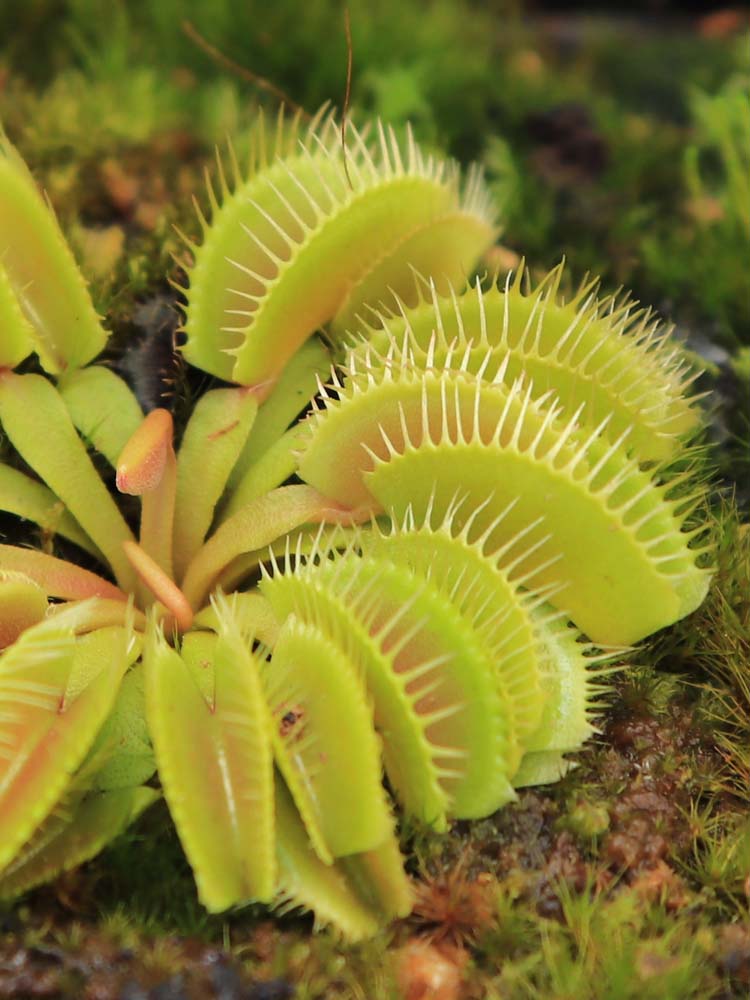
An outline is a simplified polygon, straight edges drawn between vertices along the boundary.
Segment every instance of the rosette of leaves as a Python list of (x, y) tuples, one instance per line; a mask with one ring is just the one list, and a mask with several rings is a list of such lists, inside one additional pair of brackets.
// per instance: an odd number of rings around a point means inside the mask
[[(274, 211), (274, 226), (290, 225), (284, 209), (304, 195), (292, 218), (309, 218), (309, 233), (328, 252), (332, 278), (318, 289), (327, 304), (297, 321), (274, 347), (274, 370), (231, 373), (236, 386), (214, 389), (199, 399), (175, 453), (171, 415), (161, 408), (144, 415), (127, 385), (107, 368), (91, 364), (107, 337), (56, 222), (15, 149), (4, 140), (0, 162), (3, 331), (0, 347), (0, 418), (12, 460), (0, 467), (0, 508), (39, 525), (48, 538), (60, 537), (80, 558), (61, 559), (46, 551), (0, 545), (1, 739), (2, 754), (0, 891), (10, 896), (90, 857), (157, 795), (144, 785), (157, 766), (205, 905), (216, 911), (252, 898), (310, 906), (352, 938), (374, 931), (383, 919), (405, 912), (410, 903), (388, 805), (380, 787), (380, 756), (366, 698), (350, 683), (347, 774), (361, 786), (359, 824), (311, 854), (309, 820), (274, 775), (274, 757), (282, 753), (279, 721), (263, 662), (253, 651), (253, 639), (273, 642), (279, 625), (258, 593), (227, 604), (208, 603), (218, 581), (234, 564), (302, 525), (353, 520), (353, 513), (303, 485), (275, 488), (293, 472), (295, 432), (286, 432), (330, 365), (328, 351), (317, 338), (306, 342), (317, 326), (370, 295), (384, 298), (407, 258), (428, 267), (433, 261), (455, 275), (493, 239), (493, 222), (477, 175), (462, 192), (455, 168), (426, 157), (409, 138), (402, 163), (395, 138), (381, 129), (373, 151), (351, 127), (356, 147), (344, 169), (333, 156), (335, 125), (330, 116), (300, 137), (297, 123), (280, 122), (274, 138), (260, 131), (250, 173), (230, 192), (219, 167), (225, 202), (220, 208), (209, 183), (214, 218), (191, 272), (186, 355), (211, 350), (229, 316), (207, 313), (224, 277), (213, 268), (232, 254), (232, 269), (259, 268), (253, 225)], [(284, 248), (286, 266), (267, 290), (266, 309), (290, 310), (310, 283), (310, 251), (303, 240)], [(138, 533), (96, 471), (90, 449), (116, 469), (116, 490), (140, 497)], [(34, 351), (45, 373), (13, 371)], [(452, 232), (457, 243), (441, 247), (432, 237), (440, 231)], [(346, 780), (340, 752), (331, 764), (336, 781)], [(268, 334), (254, 334), (261, 355)], [(186, 747), (185, 732), (199, 735)]]
[[(146, 783), (155, 769), (205, 906), (218, 911), (252, 900), (309, 908), (352, 940), (370, 933), (411, 906), (383, 774), (401, 810), (441, 830), (451, 818), (485, 816), (513, 797), (517, 786), (557, 779), (592, 731), (611, 648), (639, 640), (697, 607), (707, 587), (702, 525), (691, 511), (702, 503), (686, 442), (699, 423), (682, 367), (654, 322), (584, 288), (567, 304), (558, 293), (559, 271), (529, 295), (516, 284), (455, 295), (450, 291), (493, 237), (493, 221), (478, 174), (462, 188), (456, 173), (380, 128), (373, 143), (350, 126), (344, 153), (334, 121), (322, 114), (306, 132), (282, 119), (273, 137), (260, 130), (248, 173), (221, 168), (201, 243), (190, 242), (184, 356), (230, 384), (210, 389), (199, 399), (175, 448), (171, 414), (159, 408), (145, 416), (126, 384), (108, 369), (91, 363), (107, 339), (55, 222), (14, 150), (5, 142), (0, 165), (3, 336), (0, 340), (0, 418), (12, 461), (0, 467), (0, 508), (63, 538), (80, 559), (9, 545), (0, 545), (0, 892), (11, 896), (92, 855), (157, 794)], [(89, 449), (113, 466), (117, 491), (139, 497), (141, 518), (134, 525), (96, 471)], [(47, 374), (13, 371), (32, 350)], [(69, 323), (51, 322), (63, 291), (71, 301)], [(329, 381), (331, 354), (314, 332), (325, 323), (338, 365)], [(438, 275), (424, 296), (414, 270)], [(297, 416), (314, 397), (318, 412), (301, 424)], [(344, 350), (347, 327), (366, 337)], [(36, 254), (50, 266), (28, 277)]]

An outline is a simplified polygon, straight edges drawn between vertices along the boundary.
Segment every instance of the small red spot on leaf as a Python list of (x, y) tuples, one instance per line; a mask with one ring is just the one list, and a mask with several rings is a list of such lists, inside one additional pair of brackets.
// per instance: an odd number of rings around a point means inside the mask
[(212, 441), (217, 439), (229, 433), (239, 425), (240, 421), (239, 420), (235, 420), (225, 426), (208, 435), (207, 440)]

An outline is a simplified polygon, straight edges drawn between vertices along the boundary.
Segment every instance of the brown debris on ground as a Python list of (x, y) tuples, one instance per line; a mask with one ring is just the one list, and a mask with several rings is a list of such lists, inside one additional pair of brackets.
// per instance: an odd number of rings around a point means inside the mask
[(464, 854), (456, 862), (456, 848), (451, 844), (417, 884), (417, 904), (412, 918), (432, 940), (472, 940), (467, 928), (472, 921), (479, 927), (486, 923), (481, 901), (488, 883), (511, 886), (514, 896), (533, 902), (539, 917), (562, 920), (561, 884), (574, 893), (614, 893), (630, 890), (646, 903), (663, 905), (669, 912), (684, 908), (692, 898), (692, 889), (674, 866), (675, 859), (685, 861), (694, 847), (694, 833), (687, 818), (692, 797), (721, 765), (720, 757), (704, 736), (689, 705), (676, 705), (661, 714), (650, 714), (647, 706), (637, 705), (631, 710), (622, 708), (602, 734), (600, 747), (583, 759), (581, 767), (558, 788), (524, 790), (517, 801), (489, 819), (475, 824), (458, 824)]
[(79, 928), (80, 937), (76, 945), (61, 946), (47, 944), (25, 947), (13, 943), (13, 936), (0, 950), (0, 999), (5, 1000), (124, 1000), (272, 1000), (292, 1000), (294, 988), (284, 979), (258, 978), (249, 975), (238, 960), (223, 950), (201, 941), (188, 939), (164, 939), (158, 942), (141, 941), (136, 948), (122, 946), (96, 930)]

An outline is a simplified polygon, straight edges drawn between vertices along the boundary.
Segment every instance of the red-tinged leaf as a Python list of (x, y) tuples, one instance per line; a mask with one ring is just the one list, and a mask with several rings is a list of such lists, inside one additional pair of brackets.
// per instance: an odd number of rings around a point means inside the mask
[(167, 449), (161, 478), (157, 486), (149, 492), (144, 493), (141, 499), (140, 544), (145, 551), (168, 576), (174, 577), (173, 560), (173, 531), (174, 525), (177, 469), (176, 458), (171, 443)]
[(159, 408), (150, 412), (127, 442), (117, 463), (116, 485), (120, 492), (141, 497), (140, 546), (170, 579), (173, 575), (172, 562), (172, 538), (174, 517), (177, 469), (173, 443), (173, 421), (170, 411)]
[[(0, 845), (0, 870), (4, 869), (52, 810), (90, 748), (97, 733), (112, 708), (127, 661), (127, 632), (121, 628), (119, 640), (109, 643), (99, 672), (77, 697), (66, 697), (68, 685), (77, 668), (77, 640), (74, 633), (74, 614), (33, 626), (0, 656), (0, 829), (3, 835)], [(78, 616), (85, 615), (85, 609), (79, 609)]]
[(180, 632), (187, 631), (192, 625), (193, 611), (184, 595), (170, 577), (148, 552), (135, 542), (124, 542), (123, 547), (126, 555), (143, 583), (172, 616)]
[(92, 858), (121, 833), (147, 808), (159, 798), (158, 791), (144, 787), (133, 787), (114, 791), (91, 793), (83, 797), (75, 793), (70, 803), (64, 801), (39, 829), (29, 843), (0, 876), (0, 898), (5, 899), (14, 897), (52, 879)]
[(126, 603), (128, 599), (127, 595), (117, 587), (101, 577), (64, 560), (30, 549), (8, 545), (0, 545), (0, 571), (17, 572), (23, 574), (41, 586), (49, 596), (75, 601), (95, 597), (100, 597)]
[(197, 687), (186, 661), (160, 637), (151, 636), (145, 651), (147, 717), (164, 792), (186, 855), (193, 869), (201, 902), (213, 913), (252, 899), (269, 902), (275, 890), (273, 771), (269, 717), (252, 654), (236, 629), (227, 628), (217, 641), (214, 662), (215, 699), (210, 705)]
[(172, 448), (173, 430), (173, 420), (170, 412), (162, 407), (150, 412), (127, 442), (117, 463), (116, 485), (120, 492), (136, 496), (141, 496), (156, 489), (163, 476), (168, 452)]

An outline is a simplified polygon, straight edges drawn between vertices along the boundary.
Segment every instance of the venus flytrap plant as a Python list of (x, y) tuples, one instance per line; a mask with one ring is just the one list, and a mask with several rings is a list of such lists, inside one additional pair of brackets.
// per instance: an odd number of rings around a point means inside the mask
[[(116, 471), (119, 488), (143, 497), (140, 540), (124, 539), (124, 554), (143, 584), (134, 596), (144, 609), (153, 606), (145, 663), (148, 718), (165, 792), (190, 859), (195, 866), (201, 897), (209, 908), (222, 909), (248, 898), (272, 899), (278, 889), (272, 867), (249, 879), (240, 872), (258, 850), (251, 840), (231, 838), (231, 830), (236, 828), (238, 803), (249, 793), (248, 831), (257, 829), (262, 803), (273, 823), (273, 785), (267, 785), (265, 799), (247, 791), (242, 779), (252, 761), (240, 736), (269, 713), (257, 688), (237, 707), (235, 685), (247, 681), (247, 670), (237, 679), (237, 651), (243, 650), (245, 667), (250, 656), (249, 641), (239, 641), (239, 624), (233, 624), (231, 654), (221, 652), (228, 640), (207, 631), (189, 633), (179, 640), (182, 656), (157, 636), (165, 626), (186, 633), (192, 625), (194, 611), (172, 577), (172, 544), (164, 544), (173, 524), (178, 475), (172, 443), (171, 416), (161, 409), (146, 417), (124, 449)], [(82, 653), (89, 638), (108, 637), (107, 623), (130, 615), (127, 595), (94, 574), (53, 557), (8, 546), (1, 556), (12, 566), (21, 563), (47, 588), (43, 595), (68, 598), (77, 611), (78, 650)], [(245, 546), (260, 548), (286, 529), (319, 519), (334, 510), (330, 502), (306, 486), (282, 488), (269, 504), (253, 505), (239, 538), (235, 535), (236, 517), (203, 558), (197, 558), (198, 577), (205, 587), (222, 565)], [(127, 787), (150, 776), (148, 749), (141, 738), (139, 747), (115, 754), (104, 769), (119, 771)], [(168, 727), (179, 722), (178, 731), (205, 731), (207, 742), (199, 763), (206, 775), (205, 785), (195, 784), (196, 767), (184, 768), (184, 749)], [(195, 662), (194, 647), (207, 647), (211, 658), (202, 665), (219, 672), (210, 687), (195, 687), (194, 677), (183, 667), (187, 681), (175, 690), (175, 664)], [(197, 410), (186, 431), (184, 442), (203, 431), (216, 432), (216, 416), (207, 404)], [(50, 859), (46, 851), (35, 851), (23, 863), (25, 885), (49, 871)], [(83, 821), (75, 812), (69, 828), (55, 833), (57, 845), (72, 837)], [(223, 843), (229, 873), (216, 874), (216, 843)], [(227, 806), (223, 814), (210, 804), (224, 788)], [(223, 778), (216, 748), (224, 743), (222, 758), (231, 770)], [(239, 623), (253, 622), (245, 604), (240, 604)], [(206, 829), (206, 811), (216, 816), (216, 830)], [(226, 616), (212, 620), (221, 632), (229, 628)], [(266, 761), (273, 760), (270, 737), (263, 742)], [(22, 654), (21, 640), (34, 632), (28, 629), (10, 649)], [(78, 603), (92, 592), (100, 597), (95, 603)], [(200, 519), (191, 536), (203, 538)], [(236, 390), (216, 390), (219, 399)], [(231, 406), (224, 416), (233, 428)], [(294, 886), (304, 882), (302, 875), (294, 875)], [(141, 614), (136, 622), (142, 630), (146, 622)], [(225, 479), (232, 464), (223, 461)], [(56, 612), (51, 621), (59, 620), (65, 613)], [(216, 759), (216, 776), (209, 765)], [(285, 899), (294, 891), (285, 888)]]
[[(258, 421), (258, 434), (237, 469), (264, 393), (248, 388), (214, 390), (203, 396), (185, 430), (179, 454), (175, 456), (171, 415), (159, 409), (144, 417), (126, 385), (106, 368), (77, 366), (91, 359), (72, 353), (64, 339), (44, 347), (61, 379), (58, 388), (40, 375), (16, 375), (10, 367), (23, 357), (29, 342), (21, 311), (16, 310), (13, 340), (0, 381), (2, 427), (16, 452), (46, 485), (11, 467), (4, 467), (1, 500), (5, 509), (58, 531), (104, 564), (120, 585), (51, 555), (4, 545), (0, 554), (6, 599), (0, 609), (9, 663), (50, 621), (62, 628), (67, 616), (77, 616), (66, 640), (89, 671), (74, 702), (82, 716), (74, 763), (67, 761), (66, 777), (81, 772), (69, 787), (48, 767), (38, 779), (49, 784), (48, 808), (35, 814), (36, 831), (11, 815), (4, 829), (8, 842), (4, 894), (34, 883), (94, 852), (121, 825), (123, 797), (98, 836), (92, 839), (92, 819), (106, 794), (128, 792), (133, 816), (152, 793), (132, 789), (152, 774), (154, 763), (140, 720), (146, 712), (166, 793), (206, 905), (218, 910), (249, 898), (312, 902), (342, 926), (376, 928), (380, 920), (407, 911), (409, 896), (387, 806), (379, 785), (379, 758), (365, 696), (336, 651), (321, 657), (337, 674), (342, 692), (350, 686), (351, 735), (357, 734), (363, 750), (347, 762), (352, 773), (368, 759), (371, 779), (363, 788), (358, 832), (340, 830), (332, 813), (340, 768), (348, 761), (339, 750), (323, 779), (325, 808), (318, 814), (303, 792), (311, 778), (311, 766), (286, 753), (279, 735), (256, 728), (287, 697), (300, 639), (286, 632), (264, 695), (258, 686), (240, 695), (249, 678), (250, 637), (260, 616), (260, 633), (277, 638), (278, 624), (259, 597), (234, 604), (236, 615), (202, 613), (203, 629), (189, 631), (223, 569), (248, 550), (260, 550), (296, 526), (328, 519), (350, 521), (353, 513), (306, 486), (288, 487), (248, 504), (248, 472), (262, 464), (257, 480), (276, 486), (290, 472), (285, 430), (315, 389), (314, 379), (327, 364), (327, 352), (318, 342), (306, 343), (279, 378)], [(146, 700), (131, 697), (142, 668), (132, 668), (114, 705), (118, 685), (110, 683), (110, 720), (102, 730), (101, 764), (89, 785), (83, 759), (104, 718), (87, 707), (87, 693), (105, 682), (95, 655), (124, 627), (146, 631)], [(296, 793), (307, 835), (317, 842), (320, 865), (300, 860), (293, 820), (285, 819), (291, 838), (281, 866), (287, 877), (277, 884), (273, 855), (274, 806), (286, 800), (267, 783), (257, 795), (253, 790), (248, 735), (268, 764), (275, 753)], [(116, 466), (118, 489), (141, 498), (140, 530), (137, 541), (93, 468), (85, 442)], [(205, 737), (207, 782), (195, 788), (195, 768), (186, 769), (169, 723), (188, 718)], [(266, 854), (260, 854), (236, 824), (242, 801), (246, 801), (245, 833), (265, 829)], [(334, 880), (324, 873), (335, 857), (352, 854)], [(2, 791), (6, 804), (20, 793), (11, 774)], [(229, 773), (210, 771), (220, 744)], [(216, 848), (220, 841), (232, 845), (220, 865)], [(49, 229), (53, 222), (46, 209), (35, 222)], [(178, 662), (188, 680), (174, 689)], [(227, 485), (232, 474), (238, 489), (227, 503)], [(436, 167), (432, 192), (441, 199), (439, 171)], [(206, 814), (216, 815), (216, 830), (206, 827)], [(176, 629), (175, 649), (162, 638)], [(112, 754), (114, 735), (121, 749)]]
[[(382, 773), (403, 812), (444, 831), (452, 818), (484, 817), (514, 797), (516, 787), (558, 779), (591, 732), (617, 649), (690, 612), (701, 600), (709, 579), (689, 510), (704, 498), (688, 472), (671, 474), (665, 460), (687, 464), (685, 442), (699, 424), (686, 373), (656, 323), (585, 286), (566, 304), (559, 295), (560, 268), (534, 292), (521, 294), (519, 276), (505, 287), (452, 292), (494, 235), (494, 220), (478, 173), (461, 189), (457, 173), (379, 127), (374, 142), (348, 125), (344, 161), (335, 119), (322, 111), (306, 131), (280, 116), (274, 136), (261, 127), (246, 175), (230, 155), (231, 182), (220, 160), (200, 245), (190, 241), (184, 355), (190, 362), (231, 383), (200, 397), (175, 448), (172, 416), (162, 408), (144, 415), (126, 383), (93, 361), (106, 334), (34, 333), (29, 286), (0, 277), (0, 315), (11, 331), (0, 347), (0, 420), (10, 445), (34, 475), (0, 464), (0, 508), (58, 534), (101, 565), (101, 574), (46, 552), (0, 544), (0, 759), (1, 895), (12, 895), (90, 856), (155, 797), (148, 782), (156, 770), (204, 905), (217, 912), (252, 900), (308, 908), (353, 940), (410, 910), (411, 900)], [(78, 295), (86, 293), (46, 207), (27, 192), (29, 240), (64, 248), (49, 268)], [(115, 468), (117, 489), (140, 500), (138, 535), (95, 470), (89, 447)], [(34, 346), (51, 378), (11, 370)], [(13, 157), (13, 184), (32, 182)], [(37, 308), (48, 302), (44, 276), (38, 275)], [(58, 760), (48, 751), (61, 737), (70, 751)], [(330, 349), (313, 335), (325, 323)], [(319, 412), (298, 422), (310, 400)], [(428, 274), (425, 294), (414, 273)]]
[(444, 512), (458, 490), (466, 490), (473, 504), (485, 507), (475, 526), (480, 533), (515, 498), (519, 501), (489, 542), (496, 548), (521, 531), (534, 543), (533, 564), (542, 583), (567, 582), (561, 601), (577, 625), (597, 642), (628, 645), (692, 612), (705, 596), (709, 574), (695, 563), (700, 553), (688, 546), (691, 540), (706, 531), (703, 525), (687, 533), (683, 528), (689, 510), (702, 502), (702, 493), (670, 499), (677, 483), (660, 484), (654, 475), (644, 472), (624, 450), (625, 434), (610, 444), (603, 435), (607, 420), (592, 430), (578, 424), (578, 413), (567, 419), (549, 394), (535, 400), (532, 386), (519, 380), (508, 388), (502, 381), (467, 378), (460, 372), (421, 370), (407, 361), (376, 359), (364, 372), (335, 383), (336, 399), (329, 397), (310, 425), (310, 440), (300, 462), (300, 475), (330, 497), (403, 517), (410, 506), (420, 518), (431, 503)]
[(228, 616), (222, 617), (222, 635), (206, 635), (210, 646), (204, 649), (204, 672), (210, 689), (195, 684), (190, 672), (189, 635), (185, 638), (181, 653), (171, 648), (159, 633), (150, 636), (145, 659), (149, 727), (154, 743), (162, 783), (184, 847), (195, 872), (200, 897), (209, 910), (224, 910), (244, 898), (271, 902), (276, 886), (273, 797), (273, 758), (270, 739), (271, 721), (260, 694), (260, 682), (252, 653)]
[[(560, 775), (567, 767), (561, 752), (581, 745), (594, 732), (590, 715), (601, 706), (593, 700), (602, 689), (596, 678), (605, 672), (604, 664), (616, 655), (615, 651), (597, 654), (593, 646), (582, 644), (580, 634), (566, 625), (565, 616), (548, 605), (557, 586), (535, 588), (535, 570), (528, 571), (527, 561), (532, 549), (522, 537), (513, 537), (498, 551), (488, 556), (483, 549), (496, 524), (469, 543), (474, 522), (481, 513), (481, 506), (473, 509), (460, 528), (462, 501), (450, 506), (443, 524), (432, 530), (433, 508), (428, 508), (425, 525), (417, 526), (410, 508), (403, 528), (384, 535), (379, 531), (368, 538), (367, 547), (417, 571), (451, 599), (464, 616), (468, 617), (495, 664), (496, 677), (504, 701), (513, 707), (513, 740), (525, 750), (514, 763), (523, 765), (523, 777), (517, 770), (513, 779), (514, 786), (538, 783), (531, 777), (555, 764)], [(496, 520), (499, 524), (508, 512), (503, 510)]]
[(586, 280), (567, 302), (559, 292), (565, 264), (555, 267), (536, 288), (530, 290), (523, 262), (514, 274), (509, 274), (502, 290), (495, 281), (484, 287), (479, 279), (461, 295), (439, 295), (434, 282), (419, 282), (420, 303), (409, 309), (400, 301), (396, 313), (375, 312), (376, 325), (360, 322), (358, 356), (374, 350), (384, 355), (406, 353), (421, 367), (454, 370), (511, 385), (522, 373), (530, 379), (535, 398), (552, 391), (564, 412), (572, 414), (585, 404), (579, 415), (592, 428), (607, 419), (606, 433), (613, 438), (628, 430), (627, 449), (635, 451), (640, 462), (666, 460), (680, 451), (686, 439), (700, 428), (701, 419), (696, 407), (699, 397), (686, 395), (697, 375), (691, 374), (688, 362), (670, 338), (671, 329), (627, 298), (614, 296), (597, 297), (597, 280)]
[(480, 175), (475, 171), (461, 191), (457, 167), (422, 153), (409, 131), (404, 151), (392, 131), (379, 126), (374, 144), (348, 121), (345, 131), (346, 153), (342, 160), (340, 130), (333, 115), (320, 111), (302, 136), (296, 118), (287, 126), (280, 116), (276, 137), (258, 136), (245, 177), (231, 155), (232, 181), (218, 160), (219, 197), (208, 180), (211, 222), (198, 212), (203, 230), (203, 243), (187, 242), (195, 261), (188, 271), (184, 356), (190, 363), (230, 381), (255, 387), (262, 399), (297, 349), (320, 326), (330, 320), (343, 329), (364, 305), (378, 302), (387, 294), (409, 294), (412, 284), (410, 266), (420, 266), (443, 282), (457, 281), (494, 239), (494, 215)]
[[(324, 672), (314, 685), (316, 657), (314, 647), (308, 682), (285, 674), (285, 658), (300, 667), (293, 643), (303, 641), (307, 658), (309, 636), (300, 635), (291, 619), (277, 642), (279, 660), (266, 669), (244, 631), (242, 612), (234, 602), (217, 599), (211, 617), (219, 632), (190, 632), (173, 650), (160, 632), (152, 632), (145, 654), (147, 710), (164, 792), (197, 880), (200, 898), (210, 910), (222, 910), (247, 899), (283, 901), (287, 906), (309, 905), (351, 938), (375, 932), (381, 921), (408, 912), (410, 895), (380, 782), (377, 752), (364, 698), (346, 664), (323, 658)], [(350, 771), (352, 787), (359, 783), (364, 815), (358, 815), (339, 799), (342, 771)], [(354, 713), (341, 731), (340, 703), (322, 682), (330, 679), (332, 675), (350, 691), (342, 700)], [(273, 768), (274, 758), (292, 790), (294, 806)], [(357, 768), (369, 759), (369, 777), (366, 781)], [(187, 747), (182, 736), (186, 731), (195, 734)], [(305, 759), (305, 751), (314, 753), (315, 760)], [(357, 888), (357, 882), (365, 884), (366, 894)]]
[[(532, 784), (565, 771), (562, 753), (584, 741), (593, 732), (591, 716), (601, 689), (599, 677), (614, 652), (599, 655), (546, 604), (552, 588), (536, 589), (527, 563), (533, 552), (519, 537), (508, 542), (505, 553), (486, 554), (486, 543), (507, 512), (501, 514), (491, 528), (470, 542), (473, 524), (481, 512), (474, 509), (462, 527), (459, 502), (434, 526), (434, 506), (419, 526), (410, 513), (402, 528), (359, 530), (345, 540), (322, 536), (309, 555), (287, 553), (285, 573), (274, 564), (260, 585), (281, 621), (300, 619), (342, 652), (362, 676), (373, 700), (375, 728), (383, 735), (384, 766), (402, 808), (424, 822), (445, 830), (448, 816), (463, 818), (486, 815), (514, 797), (513, 784)], [(523, 773), (518, 770), (528, 750)]]
[[(276, 431), (285, 430), (315, 392), (315, 376), (326, 377), (331, 360), (320, 344), (307, 339), (328, 320), (339, 339), (349, 319), (366, 306), (413, 293), (412, 265), (437, 275), (442, 288), (459, 279), (495, 238), (494, 214), (479, 173), (475, 171), (462, 190), (456, 167), (423, 154), (409, 133), (403, 151), (393, 132), (380, 128), (373, 144), (349, 122), (346, 127), (347, 159), (341, 160), (340, 132), (333, 115), (321, 110), (303, 132), (298, 118), (287, 121), (280, 114), (273, 134), (261, 119), (244, 175), (230, 147), (229, 170), (217, 159), (219, 194), (207, 176), (211, 223), (196, 204), (203, 233), (201, 244), (184, 237), (192, 261), (187, 267), (186, 307), (184, 356), (193, 364), (223, 378), (250, 387), (258, 401), (273, 393), (232, 472), (224, 513), (233, 513), (294, 473), (297, 436), (293, 430), (282, 440)], [(304, 386), (296, 412), (292, 408), (299, 386)], [(272, 442), (266, 438), (265, 426), (275, 435)]]
[[(366, 691), (347, 658), (328, 639), (305, 622), (294, 618), (285, 623), (273, 648), (273, 659), (263, 670), (264, 692), (273, 719), (272, 738), (277, 764), (295, 800), (318, 856), (329, 864), (333, 858), (374, 850), (392, 834), (392, 819), (381, 779), (380, 745), (372, 726), (372, 715)], [(342, 784), (351, 791), (343, 798), (341, 794)]]

